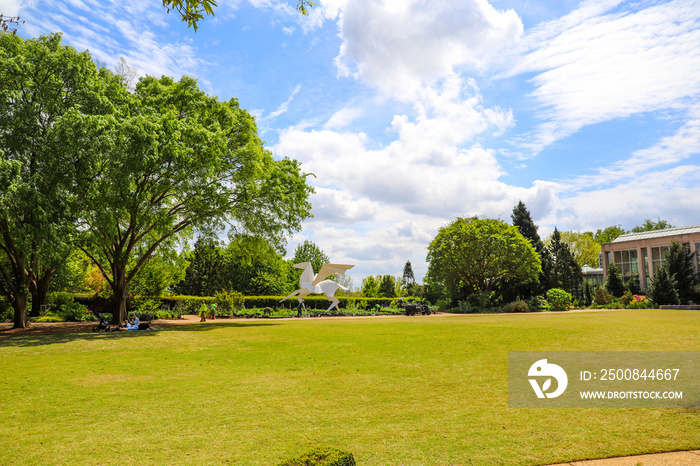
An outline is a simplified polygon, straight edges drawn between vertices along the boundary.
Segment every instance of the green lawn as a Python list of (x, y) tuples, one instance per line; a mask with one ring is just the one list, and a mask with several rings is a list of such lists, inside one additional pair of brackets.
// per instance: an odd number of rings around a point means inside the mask
[(359, 464), (456, 464), (533, 465), (592, 458), (700, 448), (700, 414), (699, 410), (656, 409), (510, 409), (507, 405), (507, 351), (572, 350), (700, 350), (700, 312), (651, 310), (502, 316), (454, 316), (222, 321), (150, 332), (85, 333), (0, 337), (0, 464), (274, 464), (321, 444), (352, 451)]

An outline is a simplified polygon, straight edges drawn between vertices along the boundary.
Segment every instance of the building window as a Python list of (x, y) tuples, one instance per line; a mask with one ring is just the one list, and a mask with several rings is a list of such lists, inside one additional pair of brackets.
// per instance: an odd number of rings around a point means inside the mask
[(668, 253), (670, 248), (669, 246), (662, 246), (658, 247), (651, 247), (652, 263), (652, 270), (655, 276), (657, 270), (662, 266), (663, 260)]
[(638, 264), (638, 253), (636, 249), (616, 251), (614, 253), (614, 261), (618, 268), (624, 281), (635, 275), (639, 275)]
[(642, 248), (643, 263), (644, 269), (644, 283), (640, 283), (640, 286), (644, 289), (646, 289), (647, 285), (647, 281), (649, 277), (649, 261), (648, 254), (646, 246), (645, 248)]

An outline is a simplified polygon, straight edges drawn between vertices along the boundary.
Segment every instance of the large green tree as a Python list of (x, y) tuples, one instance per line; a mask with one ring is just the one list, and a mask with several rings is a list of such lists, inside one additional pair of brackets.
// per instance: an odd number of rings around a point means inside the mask
[(489, 292), (505, 281), (516, 280), (526, 283), (536, 281), (541, 270), (539, 258), (530, 241), (523, 236), (517, 228), (499, 220), (473, 218), (458, 218), (453, 222), (441, 228), (435, 238), (428, 247), (429, 274), (433, 279), (444, 283), (454, 299), (461, 288), (468, 293), (477, 292)]
[(582, 232), (564, 231), (560, 233), (561, 241), (567, 244), (575, 259), (579, 266), (588, 266), (594, 268), (599, 267), (599, 255), (601, 251), (601, 245), (595, 240), (592, 232)]
[(374, 277), (370, 275), (363, 279), (362, 284), (362, 296), (367, 297), (379, 297), (379, 285), (378, 281)]
[(193, 231), (216, 232), (228, 223), (233, 231), (248, 232), (263, 237), (276, 247), (282, 247), (289, 232), (298, 231), (303, 220), (311, 215), (308, 197), (312, 191), (300, 169), (299, 163), (291, 159), (275, 160), (260, 140), (253, 116), (239, 107), (238, 100), (221, 101), (202, 92), (193, 78), (183, 77), (179, 82), (165, 76), (159, 79), (148, 77), (140, 80), (133, 95), (124, 90), (117, 96), (120, 103), (118, 118), (85, 118), (83, 123), (70, 129), (76, 133), (85, 132), (92, 136), (92, 145), (80, 149), (93, 152), (92, 183), (83, 200), (86, 210), (81, 227), (84, 232), (82, 248), (99, 266), (113, 291), (113, 322), (118, 323), (126, 318), (126, 301), (130, 282), (158, 248), (178, 237)]
[(628, 231), (624, 229), (619, 224), (617, 225), (609, 226), (603, 229), (598, 229), (594, 235), (594, 239), (600, 244), (609, 243), (616, 239), (620, 235), (628, 233)]
[(223, 251), (218, 241), (207, 237), (199, 237), (195, 243), (193, 251), (186, 255), (189, 263), (185, 271), (183, 280), (177, 284), (174, 288), (175, 293), (184, 295), (195, 296), (214, 296), (215, 293), (224, 290), (225, 265)]
[(383, 275), (379, 283), (378, 293), (380, 297), (388, 298), (392, 298), (397, 296), (396, 289), (396, 279), (391, 275)]
[(289, 277), (298, 269), (293, 269), (290, 263), (283, 258), (279, 251), (262, 238), (248, 235), (238, 235), (233, 237), (224, 252), (224, 276), (226, 289), (237, 291), (245, 295), (270, 295), (274, 296), (285, 295), (297, 288), (291, 285)]
[[(314, 273), (318, 273), (323, 265), (330, 262), (328, 255), (315, 243), (309, 240), (304, 240), (302, 243), (298, 244), (295, 249), (291, 264), (296, 264), (306, 262), (310, 262), (312, 265)], [(292, 289), (297, 289), (299, 285), (299, 280), (303, 272), (301, 269), (293, 268), (291, 273), (288, 276), (289, 280), (289, 284)], [(331, 281), (335, 279), (335, 277), (330, 277)]]
[(659, 218), (656, 222), (650, 219), (646, 219), (642, 224), (634, 227), (631, 231), (634, 232), (642, 232), (660, 230), (669, 229), (674, 227), (667, 221)]
[(75, 236), (75, 222), (81, 207), (79, 193), (87, 159), (79, 147), (90, 142), (67, 130), (81, 120), (81, 116), (110, 114), (112, 106), (105, 96), (105, 91), (118, 85), (118, 81), (106, 70), (98, 70), (87, 52), (78, 53), (72, 48), (63, 45), (59, 33), (27, 40), (0, 32), (0, 184), (0, 253), (7, 259), (0, 263), (0, 278), (4, 281), (15, 312), (14, 325), (22, 328), (28, 326), (27, 309), (28, 293), (32, 295), (33, 313), (38, 313), (57, 268), (71, 253), (70, 239)]

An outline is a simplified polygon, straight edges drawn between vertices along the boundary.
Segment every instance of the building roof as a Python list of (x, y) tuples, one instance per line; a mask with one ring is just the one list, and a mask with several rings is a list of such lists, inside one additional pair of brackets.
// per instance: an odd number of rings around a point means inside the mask
[(700, 225), (694, 226), (673, 228), (661, 230), (648, 231), (635, 233), (629, 233), (618, 236), (612, 243), (641, 240), (655, 238), (684, 235), (685, 234), (700, 233)]

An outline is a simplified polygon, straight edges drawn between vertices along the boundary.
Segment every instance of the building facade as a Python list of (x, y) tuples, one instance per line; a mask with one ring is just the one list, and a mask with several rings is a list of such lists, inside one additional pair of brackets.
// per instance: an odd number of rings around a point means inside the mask
[(613, 242), (602, 245), (602, 253), (604, 276), (607, 280), (607, 272), (610, 263), (614, 262), (625, 281), (631, 277), (637, 274), (642, 289), (646, 289), (650, 283), (648, 279), (653, 278), (655, 272), (660, 268), (672, 242), (680, 242), (685, 246), (687, 251), (694, 253), (693, 266), (696, 274), (698, 272), (700, 257), (700, 225), (695, 226), (675, 228), (637, 233), (630, 233), (619, 236)]

